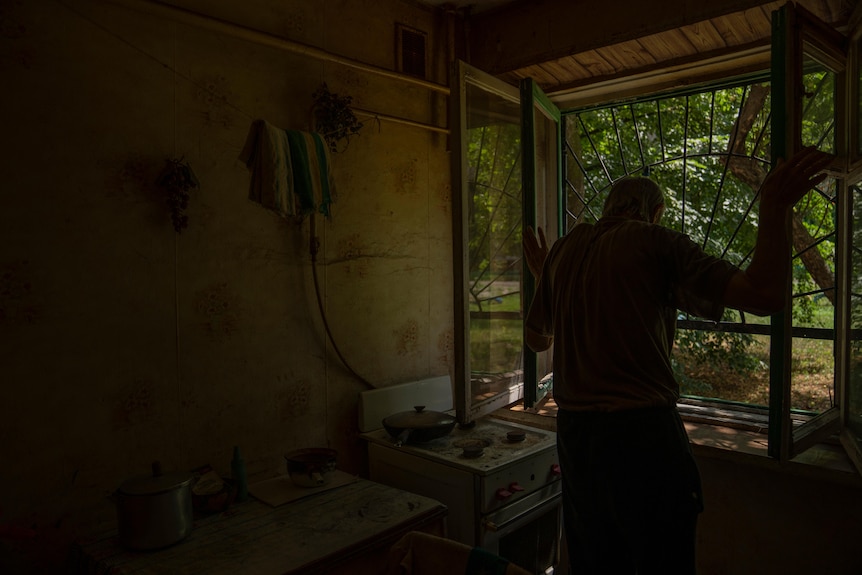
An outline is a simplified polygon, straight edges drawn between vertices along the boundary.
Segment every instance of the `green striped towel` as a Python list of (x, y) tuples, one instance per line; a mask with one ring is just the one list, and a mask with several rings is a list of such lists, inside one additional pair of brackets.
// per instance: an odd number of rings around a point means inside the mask
[(331, 174), (329, 150), (319, 133), (294, 130), (283, 130), (263, 120), (256, 120), (252, 124), (240, 158), (252, 173), (248, 198), (284, 216), (306, 216), (317, 211), (330, 218), (330, 207), (335, 198), (334, 187)]

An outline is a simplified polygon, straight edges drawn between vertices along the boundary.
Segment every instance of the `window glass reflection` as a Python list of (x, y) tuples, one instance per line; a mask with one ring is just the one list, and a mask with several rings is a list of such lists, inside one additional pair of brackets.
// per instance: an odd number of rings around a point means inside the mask
[(522, 380), (523, 372), (521, 298), (521, 231), (522, 211), (520, 110), (518, 104), (469, 84), (467, 88), (467, 154), (468, 236), (467, 243), (468, 274), (466, 287), (469, 304), (469, 359), (474, 403), (490, 397)]

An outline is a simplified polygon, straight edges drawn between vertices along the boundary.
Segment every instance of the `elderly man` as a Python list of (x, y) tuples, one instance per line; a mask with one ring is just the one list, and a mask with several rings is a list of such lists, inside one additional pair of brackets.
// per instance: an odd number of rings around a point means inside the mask
[(528, 347), (542, 352), (554, 344), (554, 399), (558, 406), (557, 441), (563, 475), (564, 515), (572, 574), (687, 575), (695, 573), (695, 526), (703, 507), (699, 475), (676, 404), (680, 392), (670, 362), (678, 310), (718, 321), (727, 306), (762, 316), (782, 310), (785, 304), (790, 258), (787, 217), (794, 204), (825, 177), (822, 171), (832, 159), (829, 155), (808, 147), (786, 162), (780, 162), (761, 186), (757, 242), (750, 265), (744, 270), (706, 253), (687, 236), (658, 225), (665, 206), (660, 188), (648, 178), (626, 178), (614, 184), (597, 224), (579, 224), (549, 250), (541, 228), (538, 237), (529, 228), (524, 238), (524, 257), (539, 283), (526, 320), (525, 336)]

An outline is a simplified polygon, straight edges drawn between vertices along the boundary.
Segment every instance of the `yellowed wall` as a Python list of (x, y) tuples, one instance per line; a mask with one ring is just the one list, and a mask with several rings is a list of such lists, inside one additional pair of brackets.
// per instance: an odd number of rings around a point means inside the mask
[[(165, 19), (133, 8), (135, 0), (8, 0), (0, 3), (0, 102), (3, 151), (0, 164), (0, 525), (34, 528), (35, 540), (13, 541), (0, 535), (0, 573), (39, 572), (62, 563), (67, 542), (86, 524), (112, 510), (106, 497), (128, 477), (146, 473), (152, 460), (159, 458), (167, 469), (187, 469), (208, 463), (227, 474), (232, 445), (241, 445), (253, 478), (281, 471), (283, 452), (296, 447), (327, 444), (337, 448), (343, 469), (364, 471), (364, 447), (355, 434), (355, 401), (363, 386), (345, 371), (325, 341), (313, 289), (307, 227), (290, 224), (247, 200), (248, 171), (237, 158), (252, 120), (262, 118), (284, 128), (307, 129), (312, 92), (325, 80), (334, 92), (354, 96), (356, 107), (445, 126), (445, 100), (424, 88)], [(333, 159), (338, 196), (331, 222), (317, 222), (322, 248), (318, 270), (327, 316), (341, 351), (359, 374), (379, 385), (449, 372), (452, 351), (451, 236), (448, 153), (445, 136), (406, 125), (368, 120), (362, 134)], [(858, 491), (714, 460), (702, 464), (708, 509), (701, 522), (701, 564), (704, 575), (791, 572), (857, 573), (860, 562), (849, 542), (858, 537)], [(433, 81), (445, 85), (446, 26), (430, 12), (396, 0), (245, 0), (176, 0), (174, 4), (391, 70), (396, 20), (429, 33)], [(189, 159), (203, 186), (192, 193), (189, 228), (176, 236), (154, 179), (171, 155)], [(817, 571), (814, 555), (827, 553), (829, 571)]]
[[(325, 444), (339, 449), (342, 468), (359, 473), (364, 465), (364, 447), (356, 435), (355, 400), (363, 385), (345, 371), (325, 340), (313, 287), (307, 224), (291, 224), (247, 199), (249, 173), (238, 157), (252, 120), (260, 118), (287, 129), (309, 129), (311, 94), (324, 81), (337, 94), (353, 96), (356, 107), (445, 127), (446, 99), (425, 88), (169, 20), (136, 7), (148, 3), (77, 0), (13, 0), (0, 5), (0, 59), (3, 154), (0, 163), (0, 380), (0, 524), (35, 527), (39, 542), (13, 543), (0, 537), (0, 558), (12, 562), (38, 549), (37, 563), (50, 563), (60, 551), (44, 554), (44, 543), (61, 543), (102, 509), (107, 496), (128, 477), (146, 473), (155, 458), (169, 471), (209, 464), (228, 474), (232, 446), (240, 444), (253, 477), (282, 471), (284, 451)], [(450, 185), (446, 137), (420, 128), (365, 118), (365, 129), (332, 159), (338, 195), (330, 221), (317, 220), (321, 249), (318, 271), (327, 317), (341, 352), (360, 375), (378, 385), (449, 372), (452, 336)], [(427, 32), (433, 82), (446, 84), (444, 28), (431, 11), (397, 1), (184, 1), (174, 4), (383, 68), (393, 70), (396, 21)], [(188, 229), (175, 235), (156, 179), (167, 157), (187, 158), (202, 184), (192, 193)]]
[(697, 460), (703, 481), (705, 510), (698, 522), (698, 563), (700, 575), (751, 575), (772, 574), (805, 575), (813, 574), (854, 575), (862, 572), (862, 558), (858, 544), (862, 535), (862, 493), (858, 479), (848, 481), (813, 468), (803, 474), (764, 460), (756, 464), (752, 460), (699, 456)]

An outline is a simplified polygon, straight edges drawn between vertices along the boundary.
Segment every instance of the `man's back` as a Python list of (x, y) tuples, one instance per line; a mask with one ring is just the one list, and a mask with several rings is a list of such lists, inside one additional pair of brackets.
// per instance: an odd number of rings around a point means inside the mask
[[(718, 302), (725, 284), (736, 270), (734, 266), (705, 254), (688, 237), (657, 225), (625, 218), (605, 217), (595, 225), (579, 225), (555, 244), (549, 255), (534, 307), (528, 319), (528, 327), (541, 318), (551, 321), (550, 325), (542, 324), (544, 329), (553, 329), (554, 342), (555, 401), (562, 407), (573, 410), (608, 411), (657, 406), (672, 406), (678, 397), (678, 387), (674, 379), (669, 357), (673, 339), (677, 307), (697, 307), (694, 312), (717, 320), (724, 309)], [(550, 302), (551, 310), (541, 309)]]

